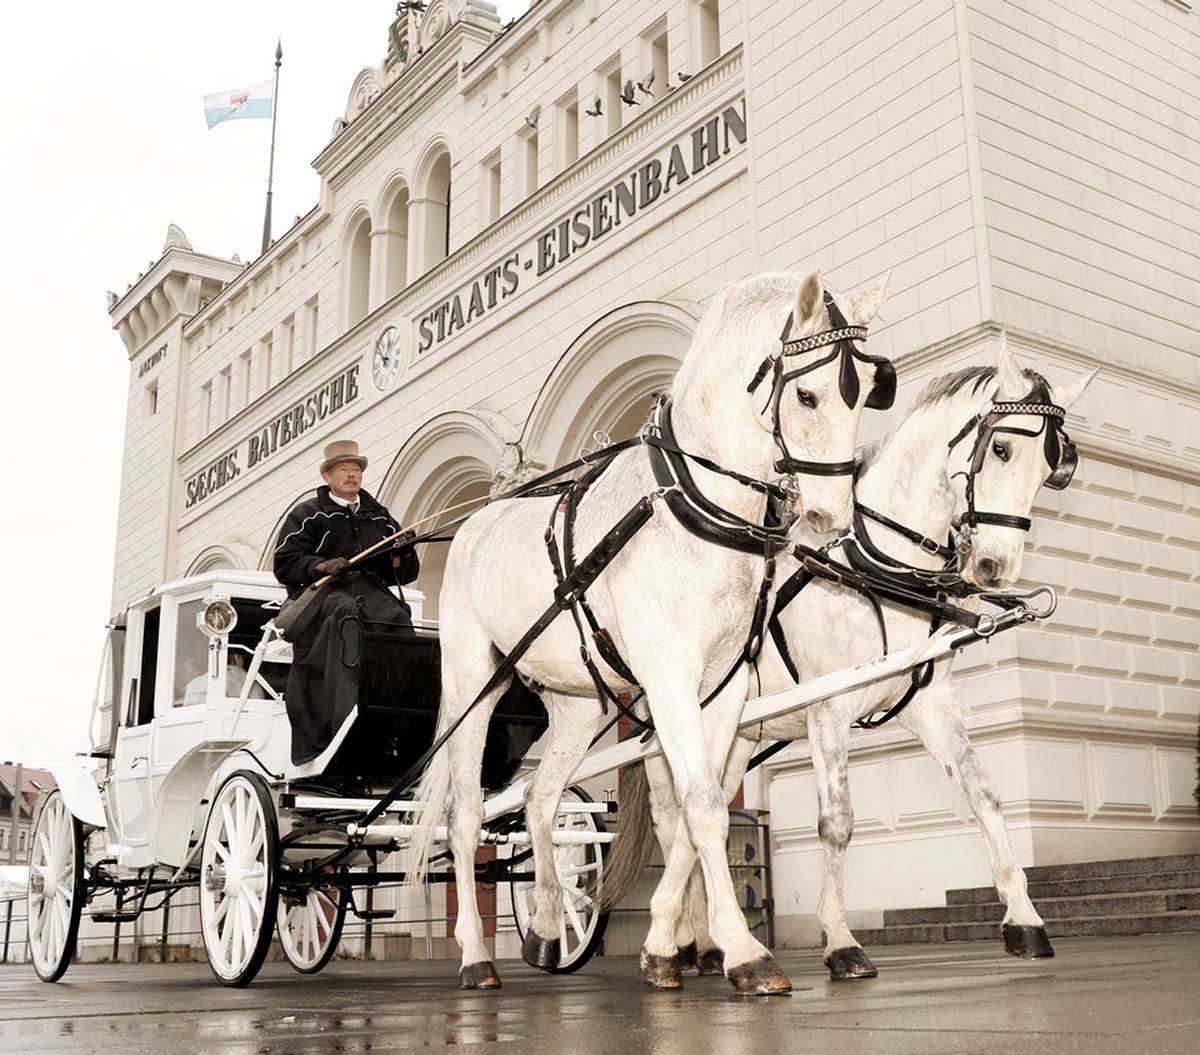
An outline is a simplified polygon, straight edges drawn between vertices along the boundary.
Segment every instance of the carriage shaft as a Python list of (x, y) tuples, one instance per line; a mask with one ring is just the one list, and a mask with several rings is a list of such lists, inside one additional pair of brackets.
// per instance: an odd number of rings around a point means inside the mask
[[(403, 841), (412, 835), (416, 829), (413, 825), (374, 824), (364, 831), (364, 846)], [(601, 831), (556, 831), (552, 833), (553, 845), (591, 845), (613, 842), (616, 833)], [(480, 844), (530, 846), (529, 832), (519, 831), (501, 833), (485, 830), (480, 832)], [(449, 830), (444, 824), (433, 829), (433, 841), (439, 843), (449, 842)]]
[[(966, 644), (985, 639), (996, 631), (1021, 624), (1037, 616), (1026, 609), (1012, 609), (996, 617), (995, 623), (984, 632), (968, 627), (952, 629), (950, 625), (917, 645), (855, 666), (816, 677), (784, 690), (750, 700), (744, 705), (738, 729), (744, 729), (806, 708), (814, 704), (875, 682), (896, 676), (928, 661), (941, 659)], [(571, 782), (581, 782), (663, 753), (657, 735), (646, 741), (634, 737), (587, 755), (571, 776)], [(484, 821), (492, 820), (521, 806), (529, 781), (517, 781), (499, 794), (485, 801)]]

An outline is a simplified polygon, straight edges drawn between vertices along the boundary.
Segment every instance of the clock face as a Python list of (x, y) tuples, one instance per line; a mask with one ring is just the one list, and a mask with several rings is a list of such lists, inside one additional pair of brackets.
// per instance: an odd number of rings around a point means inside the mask
[(375, 344), (372, 369), (372, 374), (375, 385), (381, 391), (386, 391), (396, 379), (400, 371), (402, 350), (399, 330), (394, 326), (387, 326), (379, 336)]

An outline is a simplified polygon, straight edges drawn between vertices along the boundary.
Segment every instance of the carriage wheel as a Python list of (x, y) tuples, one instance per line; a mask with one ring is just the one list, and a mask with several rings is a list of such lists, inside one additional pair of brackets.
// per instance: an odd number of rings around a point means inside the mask
[(259, 970), (270, 946), (278, 902), (278, 828), (274, 802), (264, 782), (257, 775), (241, 770), (227, 779), (214, 798), (207, 820), (201, 854), (200, 903), (201, 930), (209, 965), (222, 984), (240, 987), (248, 984)]
[[(559, 929), (560, 961), (549, 973), (570, 973), (580, 969), (595, 953), (603, 939), (608, 920), (608, 913), (599, 909), (599, 897), (607, 848), (605, 844), (558, 845), (554, 851), (555, 866), (563, 892), (564, 910)], [(510, 884), (515, 923), (520, 939), (524, 941), (534, 909), (533, 895), (534, 882), (513, 880)], [(555, 815), (554, 829), (597, 832), (606, 830), (597, 813)], [(580, 787), (570, 787), (564, 791), (563, 802), (593, 801)]]
[(33, 967), (43, 982), (55, 982), (65, 973), (74, 954), (86, 890), (83, 861), (84, 842), (81, 822), (68, 811), (61, 793), (55, 789), (42, 803), (33, 831), (29, 857), (28, 900), (28, 941)]
[(339, 944), (349, 898), (348, 892), (345, 888), (313, 886), (300, 891), (295, 897), (281, 893), (277, 925), (282, 951), (289, 962), (299, 973), (314, 974), (320, 971), (332, 957)]

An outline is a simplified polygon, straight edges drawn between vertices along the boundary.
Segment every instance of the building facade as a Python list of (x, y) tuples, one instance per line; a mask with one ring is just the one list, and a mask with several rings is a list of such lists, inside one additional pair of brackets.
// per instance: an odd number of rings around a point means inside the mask
[[(1192, 790), (1200, 693), (1200, 449), (1194, 436), (1200, 397), (1200, 194), (1196, 17), (1183, 0), (1039, 4), (1025, 0), (542, 0), (505, 28), (488, 0), (436, 0), (387, 26), (387, 57), (358, 74), (329, 143), (318, 156), (319, 202), (251, 264), (201, 254), (172, 226), (160, 259), (109, 307), (131, 365), (113, 608), (160, 582), (214, 567), (269, 567), (277, 527), (290, 506), (313, 488), (320, 448), (333, 437), (356, 437), (371, 461), (366, 484), (406, 524), (576, 456), (581, 449), (634, 432), (685, 352), (705, 304), (722, 285), (766, 270), (818, 271), (845, 293), (894, 273), (870, 350), (895, 359), (902, 382), (895, 415), (932, 374), (994, 357), (1001, 326), (1018, 356), (1056, 382), (1100, 365), (1102, 372), (1068, 421), (1083, 461), (1069, 491), (1040, 493), (1024, 573), (1060, 591), (1060, 610), (1048, 626), (1012, 632), (958, 660), (970, 730), (999, 784), (1019, 857), (1026, 864), (1190, 850), (1200, 845)], [(980, 835), (941, 770), (902, 731), (886, 728), (854, 738), (851, 777), (858, 831), (847, 860), (848, 903), (868, 921), (888, 906), (940, 903), (944, 889), (990, 881)], [(776, 756), (747, 789), (747, 801), (770, 809), (778, 939), (785, 944), (814, 940), (820, 856), (811, 765), (803, 742)], [(419, 583), (434, 619), (444, 554), (428, 546)]]

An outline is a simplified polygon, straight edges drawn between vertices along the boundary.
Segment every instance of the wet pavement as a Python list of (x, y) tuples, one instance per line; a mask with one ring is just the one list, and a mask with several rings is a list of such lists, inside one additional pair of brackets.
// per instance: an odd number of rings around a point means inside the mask
[(268, 964), (251, 988), (227, 990), (214, 983), (205, 964), (75, 965), (56, 986), (38, 983), (27, 965), (0, 967), (0, 1052), (223, 1052), (395, 1052), (454, 1046), (484, 1052), (702, 1055), (886, 1052), (890, 1055), (991, 1052), (1079, 1052), (1200, 1053), (1200, 935), (1057, 940), (1057, 959), (1027, 962), (1006, 957), (998, 943), (894, 947), (871, 951), (881, 975), (875, 980), (831, 983), (813, 950), (779, 954), (798, 991), (786, 997), (739, 998), (722, 978), (686, 978), (683, 991), (660, 993), (639, 986), (631, 958), (598, 958), (576, 975), (546, 976), (509, 961), (498, 964), (505, 988), (497, 992), (460, 993), (452, 963), (335, 961), (317, 977), (297, 976), (285, 963)]

